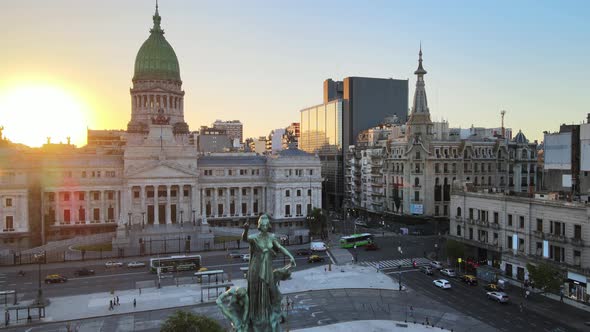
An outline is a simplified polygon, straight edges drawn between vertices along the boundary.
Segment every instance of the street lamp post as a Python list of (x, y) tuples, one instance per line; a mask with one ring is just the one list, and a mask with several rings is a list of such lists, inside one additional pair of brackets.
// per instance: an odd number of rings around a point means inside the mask
[(181, 221), (181, 227), (183, 227), (183, 210), (180, 211)]
[(145, 212), (142, 212), (142, 229), (144, 229), (145, 225)]
[(44, 305), (45, 301), (43, 295), (41, 279), (41, 264), (43, 259), (44, 261), (46, 253), (44, 251), (34, 254), (34, 256), (38, 264), (38, 290), (37, 294), (36, 303), (38, 305)]

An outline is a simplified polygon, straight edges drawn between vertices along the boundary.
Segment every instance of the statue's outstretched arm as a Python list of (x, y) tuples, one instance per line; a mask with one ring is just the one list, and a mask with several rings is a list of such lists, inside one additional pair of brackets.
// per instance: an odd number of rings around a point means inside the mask
[(294, 268), (296, 265), (296, 263), (294, 258), (290, 252), (284, 247), (275, 239), (273, 242), (274, 246), (275, 247), (281, 252), (288, 257), (289, 257), (290, 261), (290, 263)]

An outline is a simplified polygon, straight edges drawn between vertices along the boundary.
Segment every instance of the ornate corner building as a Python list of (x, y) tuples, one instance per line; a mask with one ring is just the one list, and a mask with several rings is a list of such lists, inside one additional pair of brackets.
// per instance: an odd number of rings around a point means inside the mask
[(141, 232), (146, 228), (178, 224), (204, 222), (212, 226), (240, 226), (249, 219), (267, 212), (279, 234), (306, 228), (305, 217), (315, 207), (321, 207), (321, 165), (318, 157), (296, 149), (288, 149), (271, 156), (261, 156), (254, 153), (239, 153), (199, 154), (184, 117), (184, 96), (178, 60), (161, 27), (161, 20), (157, 6), (150, 35), (140, 48), (136, 57), (131, 95), (131, 117), (126, 130), (88, 130), (88, 144), (80, 148), (68, 144), (53, 144), (49, 141), (41, 148), (31, 148), (0, 139), (0, 249), (23, 249), (51, 241), (124, 229), (128, 232)]

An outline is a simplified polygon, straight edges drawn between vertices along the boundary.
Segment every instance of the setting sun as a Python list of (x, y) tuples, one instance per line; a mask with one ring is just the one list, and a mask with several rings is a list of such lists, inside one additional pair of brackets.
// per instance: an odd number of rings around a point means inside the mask
[(68, 91), (60, 87), (47, 84), (20, 84), (0, 90), (0, 126), (4, 126), (4, 136), (14, 142), (21, 143), (33, 147), (41, 146), (47, 141), (47, 137), (51, 138), (51, 143), (67, 142), (67, 137), (71, 137), (71, 143), (80, 146), (86, 143), (86, 127), (89, 123), (88, 118), (89, 111), (84, 102)]

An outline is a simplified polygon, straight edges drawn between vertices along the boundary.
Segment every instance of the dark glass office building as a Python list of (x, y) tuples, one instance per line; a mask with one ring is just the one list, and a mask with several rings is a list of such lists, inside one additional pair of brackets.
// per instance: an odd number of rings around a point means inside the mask
[(406, 122), (408, 111), (408, 80), (355, 77), (348, 77), (341, 81), (334, 81), (330, 79), (324, 81), (324, 103), (301, 110), (301, 135), (299, 145), (299, 149), (312, 153), (317, 153), (322, 161), (322, 176), (325, 178), (323, 196), (324, 208), (336, 210), (342, 208), (344, 193), (344, 154), (350, 145), (356, 144), (356, 139), (360, 131), (376, 126), (386, 118), (395, 115), (402, 122)]

